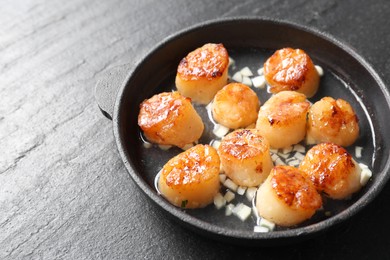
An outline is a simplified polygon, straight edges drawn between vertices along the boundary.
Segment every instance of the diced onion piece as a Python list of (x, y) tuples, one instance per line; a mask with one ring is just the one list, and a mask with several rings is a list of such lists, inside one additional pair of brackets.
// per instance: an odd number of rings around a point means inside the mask
[(250, 77), (254, 75), (253, 74), (249, 67), (245, 67), (241, 69), (240, 72), (242, 76)]
[(251, 79), (254, 87), (257, 88), (261, 88), (261, 89), (265, 88), (266, 84), (266, 81), (264, 76), (257, 76)]
[(244, 195), (247, 188), (248, 187), (240, 186), (237, 188), (237, 193), (240, 195)]
[(287, 154), (291, 152), (293, 150), (293, 146), (290, 146), (283, 148), (282, 151), (283, 154)]
[(187, 150), (195, 145), (193, 143), (189, 143), (191, 144), (188, 144), (181, 148), (184, 150)]
[(226, 178), (227, 178), (225, 174), (220, 174), (219, 177), (221, 183), (223, 184), (226, 180)]
[(271, 231), (267, 228), (263, 226), (254, 226), (254, 230), (252, 230), (256, 233), (266, 233)]
[(243, 81), (243, 77), (241, 73), (240, 72), (236, 72), (233, 76), (232, 79), (237, 82), (241, 82)]
[(276, 164), (277, 166), (280, 165), (285, 165), (285, 164), (282, 159), (278, 158), (275, 162), (275, 166)]
[(218, 149), (221, 143), (219, 140), (212, 140), (210, 143), (210, 144), (213, 148)]
[(306, 148), (304, 146), (300, 144), (297, 144), (293, 146), (293, 151), (299, 152), (303, 154), (306, 152)]
[(241, 221), (244, 221), (250, 216), (251, 212), (251, 208), (248, 206), (242, 203), (238, 203), (233, 210), (233, 214), (238, 217)]
[(363, 169), (368, 169), (368, 166), (362, 163), (359, 163), (360, 168)]
[(372, 176), (372, 174), (371, 170), (367, 168), (363, 168), (361, 172), (360, 179), (360, 184), (363, 186), (365, 186), (369, 180)]
[(222, 125), (218, 124), (217, 123), (214, 127), (213, 132), (216, 136), (222, 138), (228, 133), (230, 129)]
[(227, 202), (231, 202), (235, 197), (235, 194), (229, 190), (225, 193), (224, 197)]
[(223, 183), (225, 187), (236, 192), (238, 187), (238, 185), (228, 178), (227, 178), (224, 183)]
[(246, 195), (245, 193), (247, 199), (250, 201), (252, 201), (256, 193), (257, 189), (256, 187), (248, 187), (246, 191)]
[(162, 144), (158, 145), (160, 149), (165, 151), (166, 150), (170, 149), (172, 146), (173, 145), (160, 145)]
[(243, 84), (248, 86), (252, 86), (252, 81), (249, 77), (245, 76), (243, 76), (242, 82)]
[(230, 216), (233, 212), (233, 210), (235, 207), (235, 205), (230, 203), (230, 204), (227, 205), (225, 210), (225, 214), (226, 216)]
[(275, 227), (275, 223), (272, 222), (266, 219), (262, 218), (261, 217), (260, 224), (258, 225), (268, 228), (271, 232)]
[(294, 159), (287, 162), (288, 165), (296, 167), (297, 166), (300, 164), (300, 161), (296, 159)]
[(301, 161), (304, 159), (305, 155), (299, 152), (296, 152), (294, 155), (295, 158)]
[(226, 205), (226, 201), (224, 197), (223, 197), (221, 193), (217, 193), (214, 197), (214, 205), (215, 205), (217, 209), (221, 209), (222, 207)]
[(357, 146), (355, 148), (355, 154), (356, 158), (361, 158), (362, 157), (362, 153), (363, 147)]
[(263, 68), (259, 68), (257, 71), (258, 75), (264, 75), (264, 68), (262, 67)]
[(324, 72), (322, 67), (318, 65), (315, 65), (315, 69), (316, 69), (318, 74), (320, 75), (318, 76), (323, 76)]

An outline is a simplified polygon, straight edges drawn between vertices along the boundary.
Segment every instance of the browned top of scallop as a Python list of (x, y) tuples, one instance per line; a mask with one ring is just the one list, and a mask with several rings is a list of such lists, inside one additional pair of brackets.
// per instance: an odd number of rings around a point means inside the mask
[(306, 114), (310, 107), (310, 103), (306, 100), (306, 96), (304, 94), (292, 91), (282, 91), (275, 95), (270, 98), (260, 109), (260, 115), (266, 115), (270, 124), (270, 125), (283, 127), (282, 126), (291, 124), (292, 122)]
[[(316, 116), (320, 122), (324, 124), (326, 123), (326, 127), (333, 130), (333, 135), (337, 135), (341, 129), (347, 126), (353, 128), (358, 128), (358, 118), (353, 109), (351, 105), (346, 101), (342, 99), (338, 99), (336, 100), (331, 97), (325, 97), (321, 99), (321, 103), (322, 102), (320, 111), (315, 110), (316, 106), (313, 107), (313, 111), (309, 114), (315, 118)], [(313, 118), (312, 122), (315, 127), (316, 122)], [(326, 132), (329, 134), (332, 134), (331, 130)]]
[(320, 195), (317, 191), (315, 187), (310, 181), (309, 179), (305, 178), (300, 170), (291, 166), (275, 166), (272, 170), (270, 174), (271, 180), (271, 184), (273, 189), (280, 200), (284, 201), (285, 204), (294, 209), (308, 209), (308, 210), (320, 208), (322, 204), (322, 200)]
[(140, 105), (140, 112), (138, 118), (138, 124), (143, 130), (148, 129), (162, 123), (166, 126), (163, 127), (170, 127), (171, 125), (180, 114), (180, 112), (186, 102), (190, 104), (190, 99), (183, 96), (177, 92), (165, 92), (155, 95), (149, 99), (144, 101)]
[(303, 171), (305, 175), (310, 178), (319, 191), (323, 191), (328, 188), (333, 190), (341, 189), (348, 184), (348, 177), (352, 170), (356, 167), (351, 156), (347, 151), (347, 150), (340, 146), (332, 143), (321, 143), (311, 148), (307, 153), (300, 165), (299, 169)]
[(299, 49), (287, 48), (282, 49), (278, 50), (265, 62), (264, 67), (264, 75), (268, 82), (274, 82), (285, 86), (284, 90), (298, 90), (302, 85), (305, 81), (305, 77), (307, 72), (309, 68), (314, 66), (311, 59), (303, 50)]
[(208, 43), (197, 49), (191, 52), (184, 58), (180, 62), (177, 71), (177, 75), (186, 80), (196, 80), (200, 78), (206, 78), (210, 80), (221, 77), (223, 73), (227, 68), (229, 63), (229, 58), (228, 53), (223, 44), (218, 44)]
[(168, 161), (162, 170), (161, 176), (168, 186), (173, 187), (181, 187), (186, 185), (197, 184), (208, 181), (218, 175), (220, 170), (220, 160), (217, 151), (212, 147), (208, 145), (203, 145), (199, 144), (185, 151)]
[(269, 149), (269, 143), (265, 138), (261, 136), (259, 131), (256, 129), (241, 129), (233, 132), (224, 137), (218, 149), (218, 151), (226, 157), (231, 157), (235, 159), (246, 159), (255, 157), (260, 156), (264, 153)]

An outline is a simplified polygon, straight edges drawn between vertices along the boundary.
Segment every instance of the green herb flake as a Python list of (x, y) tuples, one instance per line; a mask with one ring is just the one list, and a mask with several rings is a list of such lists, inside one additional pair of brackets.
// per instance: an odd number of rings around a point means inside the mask
[(186, 206), (188, 202), (188, 200), (183, 200), (181, 204), (181, 208), (186, 208)]

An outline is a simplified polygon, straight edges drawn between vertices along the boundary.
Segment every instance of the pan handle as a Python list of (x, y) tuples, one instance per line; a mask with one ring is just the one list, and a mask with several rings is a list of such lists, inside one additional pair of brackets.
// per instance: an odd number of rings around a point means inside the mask
[(104, 72), (99, 79), (96, 84), (95, 89), (95, 98), (99, 108), (105, 117), (112, 120), (115, 101), (116, 99), (117, 93), (123, 82), (128, 74), (133, 68), (133, 64), (125, 64), (114, 67)]

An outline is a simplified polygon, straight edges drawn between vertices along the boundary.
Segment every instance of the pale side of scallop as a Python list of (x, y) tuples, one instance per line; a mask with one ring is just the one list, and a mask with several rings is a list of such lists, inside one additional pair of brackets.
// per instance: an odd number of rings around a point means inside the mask
[(138, 123), (148, 141), (161, 145), (174, 145), (182, 148), (187, 147), (187, 145), (197, 141), (203, 133), (204, 125), (202, 120), (192, 105), (190, 99), (183, 96), (178, 92), (164, 92), (154, 96), (147, 100), (141, 103), (138, 119)]
[(158, 184), (159, 191), (169, 202), (178, 207), (185, 208), (201, 208), (206, 206), (213, 202), (215, 195), (219, 192), (220, 186), (219, 171), (220, 173), (220, 160), (217, 151), (212, 147), (208, 145), (203, 145), (199, 144), (181, 153), (170, 160), (163, 167)]
[(260, 106), (260, 102), (255, 92), (249, 87), (243, 84), (239, 83), (230, 83), (217, 92), (212, 103), (212, 112), (214, 120), (220, 124), (227, 127), (231, 129), (235, 129), (247, 127), (247, 126), (256, 122), (257, 117)]
[(312, 105), (308, 113), (308, 117), (307, 134), (309, 139), (313, 140), (317, 143), (326, 142), (331, 142), (343, 146), (348, 146), (353, 144), (359, 136), (359, 127), (357, 115), (350, 104), (346, 101), (342, 99), (338, 99), (336, 100), (331, 97), (325, 97)]
[(320, 209), (322, 205), (322, 200), (320, 195), (316, 190), (313, 184), (301, 174), (299, 169), (289, 166), (275, 166), (264, 183), (260, 187), (257, 192), (256, 203), (256, 207), (260, 216), (280, 226), (292, 226), (300, 223), (310, 218), (315, 214), (316, 210)]
[(361, 175), (361, 167), (343, 147), (332, 143), (321, 143), (311, 148), (307, 153), (300, 165), (299, 168), (313, 183), (316, 187), (318, 191), (323, 192), (332, 199), (345, 199), (350, 197), (354, 193), (360, 190), (362, 186), (360, 181)]
[(268, 142), (265, 138), (260, 135), (258, 130), (254, 129), (239, 129), (229, 134), (223, 138), (218, 150), (220, 156), (222, 169), (227, 176), (234, 181), (237, 185), (249, 187), (257, 186), (265, 180), (273, 166), (273, 163), (270, 154), (270, 150)]
[(192, 99), (192, 101), (202, 104), (208, 104), (213, 98), (217, 91), (227, 84), (228, 78), (228, 73), (229, 59), (228, 52), (222, 44), (215, 44), (209, 43), (189, 53), (186, 57), (182, 59), (178, 67), (175, 81), (178, 91), (183, 95)]
[(284, 48), (276, 51), (264, 64), (264, 75), (266, 80), (270, 86), (271, 93), (277, 93), (288, 90), (295, 91), (305, 94), (309, 98), (313, 96), (317, 91), (319, 86), (320, 76), (313, 62), (307, 53), (300, 49)]
[(306, 120), (307, 112), (311, 104), (306, 99), (306, 95), (292, 91), (282, 91), (270, 97), (261, 107), (259, 111), (256, 127), (263, 136), (267, 138), (270, 144), (271, 148), (284, 148), (298, 143), (303, 140), (306, 134)]

